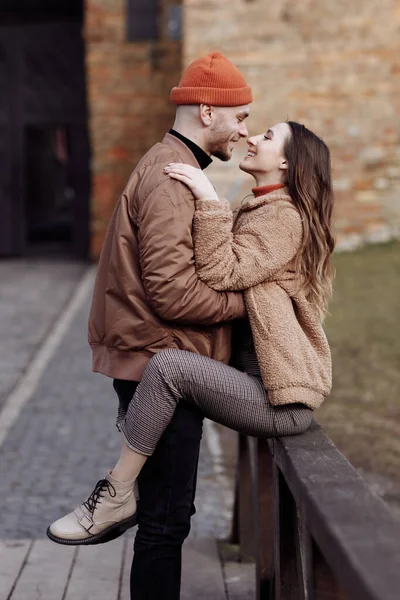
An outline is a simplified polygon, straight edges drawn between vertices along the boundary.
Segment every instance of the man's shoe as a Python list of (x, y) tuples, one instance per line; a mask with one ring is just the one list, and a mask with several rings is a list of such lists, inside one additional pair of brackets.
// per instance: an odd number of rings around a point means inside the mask
[(113, 478), (109, 471), (106, 478), (98, 481), (93, 491), (87, 500), (72, 512), (50, 525), (46, 533), (51, 540), (57, 543), (68, 545), (88, 545), (105, 543), (120, 536), (128, 529), (136, 525), (136, 501), (134, 493), (134, 482), (122, 483)]

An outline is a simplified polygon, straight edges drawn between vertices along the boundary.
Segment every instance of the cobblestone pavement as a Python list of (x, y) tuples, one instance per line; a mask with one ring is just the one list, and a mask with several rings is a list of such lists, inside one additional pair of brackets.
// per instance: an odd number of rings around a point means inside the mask
[[(42, 538), (48, 524), (70, 510), (87, 496), (94, 484), (116, 460), (119, 452), (119, 440), (114, 423), (117, 404), (111, 380), (91, 372), (91, 358), (86, 339), (89, 299), (76, 317), (48, 366), (37, 390), (22, 411), (0, 449), (0, 495), (2, 502), (0, 521), (0, 539)], [(26, 356), (31, 356), (60, 309), (74, 289), (77, 274), (81, 272), (76, 265), (64, 265), (65, 282), (54, 266), (35, 266), (36, 277), (15, 264), (22, 274), (21, 294), (26, 290), (29, 297), (26, 301), (16, 297), (13, 311), (2, 296), (0, 319), (3, 334), (8, 328), (3, 323), (3, 313), (8, 314), (16, 322), (15, 337), (11, 342), (16, 358), (16, 366), (10, 356), (9, 362), (14, 379), (26, 365)], [(197, 514), (193, 517), (192, 537), (225, 537), (230, 527), (230, 506), (232, 495), (232, 477), (221, 472), (221, 464), (217, 473), (205, 438), (202, 444), (197, 500)], [(45, 300), (31, 292), (39, 273), (42, 288), (47, 289)], [(19, 356), (19, 349), (24, 350), (25, 363)], [(13, 304), (13, 293), (9, 290), (8, 297)], [(24, 349), (25, 334), (29, 349)], [(26, 308), (30, 317), (22, 313)], [(17, 280), (12, 272), (15, 287)], [(20, 327), (19, 321), (27, 323)]]
[(2, 260), (0, 263), (0, 368), (0, 409), (5, 397), (15, 385), (62, 308), (68, 300), (80, 277), (87, 267), (81, 263), (56, 259), (40, 260), (36, 259), (26, 260)]

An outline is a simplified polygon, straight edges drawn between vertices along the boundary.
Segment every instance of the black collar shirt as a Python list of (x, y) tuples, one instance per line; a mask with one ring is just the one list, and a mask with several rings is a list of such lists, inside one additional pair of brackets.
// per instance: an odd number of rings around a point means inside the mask
[(199, 165), (202, 170), (206, 169), (212, 162), (212, 160), (208, 154), (194, 142), (182, 135), (178, 132), (172, 129), (168, 132), (174, 136), (181, 140), (191, 151), (195, 157)]

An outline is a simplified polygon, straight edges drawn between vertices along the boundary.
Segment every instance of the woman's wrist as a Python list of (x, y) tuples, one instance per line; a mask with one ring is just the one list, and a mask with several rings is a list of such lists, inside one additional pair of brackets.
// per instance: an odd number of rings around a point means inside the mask
[(231, 213), (231, 207), (229, 202), (224, 198), (218, 198), (206, 196), (196, 199), (195, 203), (196, 213), (206, 213), (213, 214), (211, 213), (220, 214), (228, 212)]
[(196, 201), (201, 202), (205, 201), (205, 202), (209, 201), (210, 202), (220, 202), (220, 198), (218, 196), (214, 196), (208, 195), (207, 196), (203, 196), (199, 198), (196, 198)]

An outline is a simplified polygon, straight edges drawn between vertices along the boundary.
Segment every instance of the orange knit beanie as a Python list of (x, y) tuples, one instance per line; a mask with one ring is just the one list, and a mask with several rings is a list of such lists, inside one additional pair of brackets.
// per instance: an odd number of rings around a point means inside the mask
[(247, 86), (245, 79), (238, 69), (226, 58), (219, 52), (213, 52), (192, 62), (184, 72), (178, 86), (173, 88), (170, 95), (170, 100), (177, 105), (209, 104), (216, 106), (241, 106), (252, 102), (252, 95), (251, 88)]

